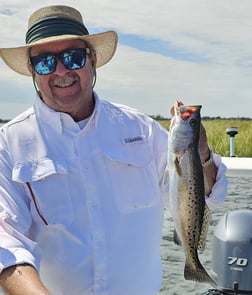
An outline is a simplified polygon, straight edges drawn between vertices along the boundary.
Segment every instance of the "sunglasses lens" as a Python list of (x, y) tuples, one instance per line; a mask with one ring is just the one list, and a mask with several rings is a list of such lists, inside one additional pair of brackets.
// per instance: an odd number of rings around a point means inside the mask
[(37, 55), (39, 56), (31, 57), (31, 63), (34, 69), (38, 74), (42, 75), (46, 75), (51, 73), (55, 71), (56, 66), (57, 62), (56, 57), (52, 55)]
[(31, 64), (36, 73), (40, 75), (45, 75), (53, 73), (56, 69), (57, 64), (59, 56), (59, 58), (66, 68), (72, 70), (79, 69), (85, 66), (87, 49), (85, 48), (79, 48), (75, 49), (71, 49), (60, 53), (55, 55), (49, 54), (44, 54), (32, 57), (30, 59)]
[(76, 49), (72, 49), (68, 51), (63, 52), (60, 54), (60, 58), (66, 68), (73, 70), (82, 68), (85, 64), (86, 60), (86, 49), (84, 48), (78, 48)]

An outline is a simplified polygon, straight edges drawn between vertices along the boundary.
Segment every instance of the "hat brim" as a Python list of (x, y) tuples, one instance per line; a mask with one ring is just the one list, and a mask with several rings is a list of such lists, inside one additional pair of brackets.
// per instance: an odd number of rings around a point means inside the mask
[(8, 66), (15, 71), (20, 74), (28, 76), (31, 76), (31, 72), (28, 65), (29, 53), (30, 48), (40, 45), (45, 44), (53, 43), (58, 41), (69, 40), (74, 40), (78, 39), (83, 40), (93, 48), (96, 52), (96, 56), (97, 60), (96, 67), (100, 67), (104, 65), (111, 60), (115, 52), (117, 45), (118, 37), (116, 32), (112, 31), (108, 31), (106, 32), (97, 34), (89, 35), (75, 36), (77, 35), (64, 35), (56, 36), (45, 38), (28, 45), (14, 48), (1, 48), (0, 53), (3, 59)]

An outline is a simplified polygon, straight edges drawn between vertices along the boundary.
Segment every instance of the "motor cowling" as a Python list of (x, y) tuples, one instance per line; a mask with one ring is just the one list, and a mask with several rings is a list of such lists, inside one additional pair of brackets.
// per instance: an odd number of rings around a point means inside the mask
[(220, 292), (220, 294), (252, 294), (252, 210), (238, 210), (234, 211), (228, 212), (222, 217), (217, 226), (214, 233), (212, 252), (212, 276), (217, 284), (217, 288)]

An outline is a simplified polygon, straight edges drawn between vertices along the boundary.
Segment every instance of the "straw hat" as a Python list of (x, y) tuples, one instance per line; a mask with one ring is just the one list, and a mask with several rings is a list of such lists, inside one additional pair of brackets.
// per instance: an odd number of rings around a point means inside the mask
[(39, 45), (64, 40), (80, 39), (86, 42), (96, 51), (97, 61), (96, 67), (100, 67), (107, 63), (113, 56), (115, 52), (118, 38), (116, 32), (112, 31), (109, 31), (97, 34), (89, 35), (89, 33), (83, 22), (80, 12), (72, 7), (59, 5), (61, 6), (52, 6), (44, 7), (34, 12), (29, 19), (28, 28), (26, 35), (26, 45), (24, 46), (13, 48), (1, 48), (0, 53), (3, 59), (8, 66), (15, 71), (23, 75), (32, 76), (28, 66), (29, 52), (30, 48)]

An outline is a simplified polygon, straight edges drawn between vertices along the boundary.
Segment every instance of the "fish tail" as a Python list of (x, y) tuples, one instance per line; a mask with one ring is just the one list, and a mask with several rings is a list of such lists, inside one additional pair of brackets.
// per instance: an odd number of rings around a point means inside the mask
[(201, 264), (200, 262), (199, 262), (196, 267), (192, 267), (191, 265), (187, 263), (185, 264), (184, 273), (184, 278), (187, 280), (198, 281), (196, 282), (206, 283), (210, 284), (212, 287), (216, 287), (217, 285)]

